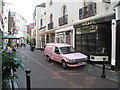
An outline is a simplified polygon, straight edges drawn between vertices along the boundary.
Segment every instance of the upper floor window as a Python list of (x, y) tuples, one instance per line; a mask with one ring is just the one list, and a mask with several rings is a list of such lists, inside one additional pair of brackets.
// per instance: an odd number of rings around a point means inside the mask
[(43, 25), (43, 21), (44, 20), (40, 19), (40, 27), (44, 26)]
[(104, 3), (110, 3), (112, 1), (110, 0), (103, 0)]
[(61, 26), (67, 24), (68, 24), (68, 18), (67, 7), (64, 5), (61, 9), (61, 16), (58, 21), (59, 22), (59, 26)]
[(63, 16), (66, 15), (67, 11), (67, 7), (64, 5), (62, 9), (63, 15)]
[(50, 22), (53, 22), (53, 15), (51, 13), (50, 18)]
[(48, 26), (48, 30), (53, 29), (53, 14), (50, 14), (50, 20)]
[(52, 0), (50, 0), (50, 5), (52, 5)]

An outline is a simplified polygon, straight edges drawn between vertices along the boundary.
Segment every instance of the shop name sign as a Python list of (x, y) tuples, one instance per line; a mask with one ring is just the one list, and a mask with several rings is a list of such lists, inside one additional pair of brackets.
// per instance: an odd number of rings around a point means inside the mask
[(97, 23), (94, 21), (87, 21), (89, 22), (85, 22), (81, 24), (81, 26), (85, 26), (95, 24)]

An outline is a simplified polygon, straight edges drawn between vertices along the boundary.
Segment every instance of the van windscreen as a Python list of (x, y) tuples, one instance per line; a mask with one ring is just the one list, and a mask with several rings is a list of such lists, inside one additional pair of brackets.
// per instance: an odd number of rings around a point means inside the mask
[(61, 54), (64, 54), (75, 53), (75, 49), (71, 47), (60, 47)]

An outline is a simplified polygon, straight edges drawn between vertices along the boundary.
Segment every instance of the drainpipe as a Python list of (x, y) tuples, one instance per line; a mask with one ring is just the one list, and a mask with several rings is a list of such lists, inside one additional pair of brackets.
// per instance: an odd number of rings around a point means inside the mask
[(112, 21), (112, 47), (111, 51), (112, 49), (111, 54), (111, 66), (112, 64), (111, 69), (116, 69), (114, 68), (116, 64), (116, 20), (114, 18)]

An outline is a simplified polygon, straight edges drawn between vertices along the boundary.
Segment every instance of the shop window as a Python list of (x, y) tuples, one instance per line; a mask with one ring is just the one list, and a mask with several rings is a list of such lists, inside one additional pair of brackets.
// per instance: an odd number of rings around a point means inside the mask
[(57, 41), (57, 43), (60, 43), (60, 38), (58, 36)]
[(86, 34), (82, 34), (82, 52), (87, 53), (88, 53), (88, 35)]
[(76, 45), (75, 43), (76, 47), (76, 50), (86, 54), (96, 54), (109, 55), (110, 57), (111, 51), (110, 52), (111, 44), (111, 27), (110, 22), (101, 24), (93, 25), (92, 25), (81, 27), (77, 29), (76, 30)]
[(81, 52), (81, 45), (82, 47), (81, 42), (82, 42), (81, 39), (81, 35), (80, 34), (76, 34), (76, 50), (80, 52)]
[(96, 37), (96, 32), (92, 32), (94, 33), (89, 33), (88, 36), (88, 46), (89, 54), (95, 54), (96, 50), (95, 51), (96, 46), (95, 42), (96, 43), (95, 35)]
[(110, 24), (107, 25), (107, 22), (105, 26), (105, 24), (102, 24), (98, 25), (98, 28), (96, 34), (96, 54), (99, 54), (110, 55), (111, 41), (111, 33)]
[(67, 44), (71, 44), (71, 32), (66, 32), (66, 42)]

